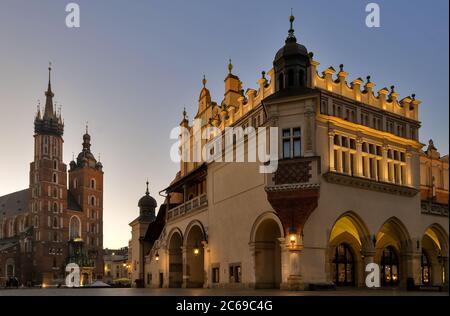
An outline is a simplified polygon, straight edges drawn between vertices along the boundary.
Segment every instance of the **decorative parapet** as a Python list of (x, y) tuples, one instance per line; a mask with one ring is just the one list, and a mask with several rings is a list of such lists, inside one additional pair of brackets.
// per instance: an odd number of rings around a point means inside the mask
[(410, 97), (406, 97), (398, 101), (399, 94), (395, 90), (393, 85), (389, 91), (387, 88), (380, 89), (375, 96), (373, 89), (376, 85), (370, 81), (370, 76), (367, 77), (366, 83), (362, 88), (363, 80), (360, 78), (354, 79), (349, 87), (346, 80), (348, 73), (343, 70), (344, 66), (340, 64), (340, 70), (334, 79), (333, 76), (336, 72), (334, 68), (330, 67), (323, 71), (321, 76), (317, 69), (319, 62), (311, 60), (312, 88), (317, 88), (322, 89), (373, 107), (400, 115), (406, 118), (418, 121), (418, 109), (421, 102), (415, 98), (414, 94)]
[(435, 203), (431, 201), (421, 201), (421, 213), (423, 214), (440, 216), (449, 217), (449, 206), (445, 204)]
[(327, 182), (337, 184), (349, 186), (357, 188), (375, 191), (391, 194), (412, 197), (414, 196), (420, 191), (411, 187), (402, 186), (390, 183), (382, 182), (377, 181), (360, 177), (352, 176), (347, 175), (334, 172), (329, 172), (322, 175)]

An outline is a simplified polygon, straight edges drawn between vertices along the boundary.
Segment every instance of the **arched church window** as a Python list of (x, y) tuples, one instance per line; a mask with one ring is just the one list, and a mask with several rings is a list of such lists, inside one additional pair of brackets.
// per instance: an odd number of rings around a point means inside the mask
[(53, 183), (57, 183), (58, 182), (57, 175), (56, 173), (53, 173)]
[(70, 219), (69, 232), (69, 236), (71, 240), (81, 237), (81, 231), (80, 233), (81, 225), (80, 220), (78, 217), (74, 216)]
[(55, 217), (53, 219), (53, 228), (58, 228), (58, 219), (59, 218)]
[(58, 205), (55, 201), (55, 203), (53, 203), (53, 213), (58, 213)]
[(90, 200), (90, 204), (93, 206), (97, 205), (96, 204), (96, 201), (95, 196), (91, 196)]
[(295, 83), (294, 71), (292, 69), (288, 71), (288, 87), (294, 87)]
[(348, 245), (343, 243), (336, 247), (333, 262), (333, 277), (335, 284), (343, 286), (351, 286), (355, 285), (355, 267), (353, 255)]
[(278, 84), (279, 90), (284, 89), (284, 74), (282, 73), (280, 73), (278, 77)]
[(430, 285), (431, 281), (431, 263), (427, 254), (425, 251), (422, 251), (421, 262), (421, 268), (422, 284), (426, 285)]
[(91, 189), (96, 189), (96, 183), (95, 179), (91, 179)]
[(399, 283), (399, 261), (396, 252), (393, 247), (389, 246), (383, 250), (381, 260), (381, 264), (382, 284), (386, 286), (397, 286)]
[(13, 237), (14, 235), (14, 224), (13, 220), (10, 220), (9, 225), (9, 231), (8, 235), (9, 237)]
[(53, 169), (57, 170), (56, 169), (58, 168), (58, 164), (57, 160), (54, 160), (53, 163)]

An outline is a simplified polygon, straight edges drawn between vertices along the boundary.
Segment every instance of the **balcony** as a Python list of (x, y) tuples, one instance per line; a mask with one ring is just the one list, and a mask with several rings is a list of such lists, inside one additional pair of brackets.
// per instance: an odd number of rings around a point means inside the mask
[(169, 210), (167, 214), (167, 219), (168, 221), (173, 220), (200, 209), (204, 208), (208, 205), (207, 194), (202, 194), (174, 208)]

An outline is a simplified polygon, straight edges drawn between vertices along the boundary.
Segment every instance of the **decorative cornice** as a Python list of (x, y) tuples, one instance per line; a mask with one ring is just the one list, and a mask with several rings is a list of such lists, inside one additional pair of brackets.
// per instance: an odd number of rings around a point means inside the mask
[(423, 214), (441, 216), (445, 217), (449, 217), (449, 206), (444, 204), (435, 203), (430, 201), (421, 201), (421, 213)]
[(419, 191), (419, 190), (409, 187), (383, 182), (381, 182), (369, 179), (354, 176), (350, 176), (333, 172), (328, 172), (323, 175), (325, 180), (330, 183), (339, 184), (353, 187), (363, 189), (375, 191), (396, 195), (411, 197), (415, 196)]

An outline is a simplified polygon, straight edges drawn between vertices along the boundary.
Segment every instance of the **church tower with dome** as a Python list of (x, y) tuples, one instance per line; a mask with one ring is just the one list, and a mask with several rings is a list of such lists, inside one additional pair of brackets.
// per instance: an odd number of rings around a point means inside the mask
[(132, 230), (132, 238), (130, 246), (132, 250), (131, 253), (131, 258), (129, 258), (132, 263), (131, 271), (132, 277), (132, 282), (135, 282), (137, 287), (143, 287), (144, 273), (144, 267), (145, 257), (153, 245), (147, 242), (146, 243), (147, 232), (152, 224), (156, 223), (156, 217), (155, 213), (157, 205), (156, 200), (149, 194), (149, 183), (147, 180), (145, 194), (138, 200), (139, 216), (129, 224)]

